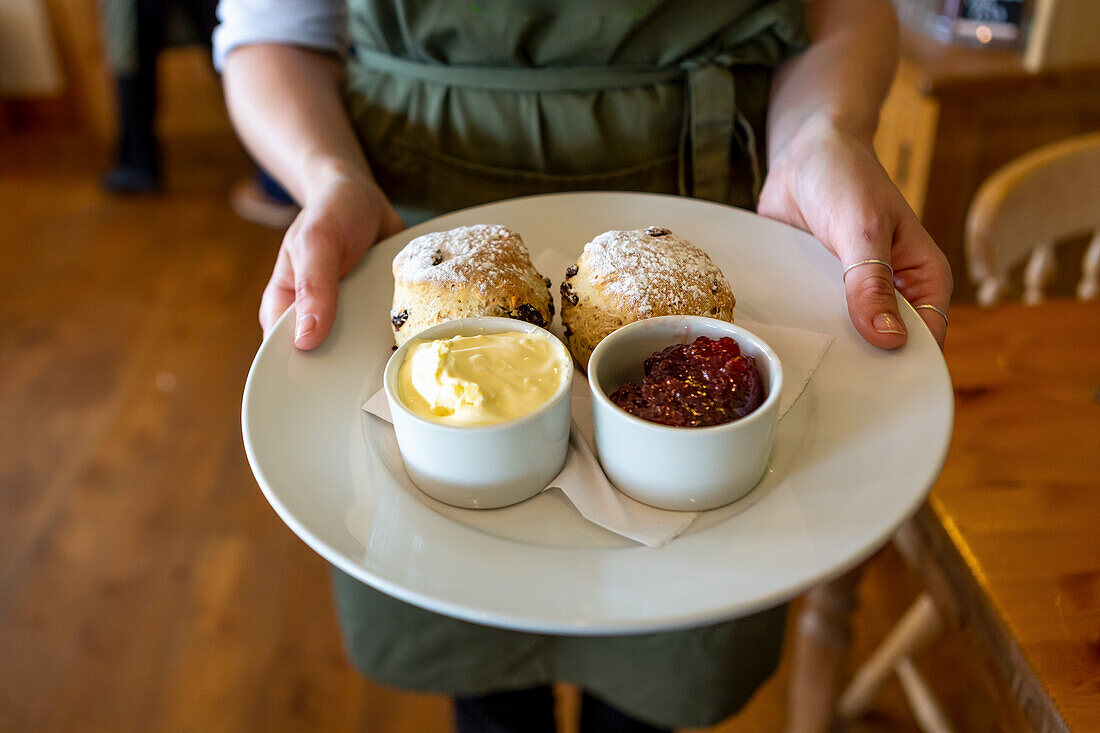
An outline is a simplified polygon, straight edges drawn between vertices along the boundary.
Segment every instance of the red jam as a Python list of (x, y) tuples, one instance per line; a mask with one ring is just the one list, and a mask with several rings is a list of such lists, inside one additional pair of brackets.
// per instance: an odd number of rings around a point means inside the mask
[(765, 399), (763, 381), (753, 358), (742, 354), (738, 343), (728, 336), (715, 341), (706, 337), (700, 337), (690, 344), (671, 346), (645, 360), (643, 384), (627, 383), (611, 395), (611, 401), (634, 416), (670, 427), (704, 427), (722, 424), (741, 418), (755, 410)]

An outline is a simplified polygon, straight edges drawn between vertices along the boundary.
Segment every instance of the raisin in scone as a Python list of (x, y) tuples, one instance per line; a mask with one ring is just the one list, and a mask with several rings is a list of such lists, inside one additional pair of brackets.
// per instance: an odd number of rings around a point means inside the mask
[(414, 239), (395, 257), (392, 268), (395, 284), (391, 323), (398, 346), (424, 329), (449, 320), (477, 316), (497, 316), (514, 318), (545, 327), (553, 316), (553, 303), (549, 292), (550, 281), (539, 274), (532, 265), (528, 252), (519, 235), (500, 225), (475, 225), (421, 236)]
[(572, 354), (585, 369), (592, 351), (603, 338), (623, 325), (647, 318), (666, 315), (701, 315), (732, 322), (736, 300), (725, 277), (705, 252), (662, 227), (652, 226), (643, 230), (605, 232), (586, 244), (580, 259), (566, 270), (561, 292), (564, 330)]

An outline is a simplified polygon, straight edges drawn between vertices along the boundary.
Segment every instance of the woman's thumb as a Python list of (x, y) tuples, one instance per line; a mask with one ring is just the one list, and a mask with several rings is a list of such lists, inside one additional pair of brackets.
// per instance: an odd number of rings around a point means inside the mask
[(900, 314), (893, 279), (893, 272), (887, 256), (880, 258), (869, 258), (845, 263), (844, 280), (849, 315), (856, 329), (870, 343), (881, 348), (892, 349), (905, 343), (907, 336), (906, 328)]

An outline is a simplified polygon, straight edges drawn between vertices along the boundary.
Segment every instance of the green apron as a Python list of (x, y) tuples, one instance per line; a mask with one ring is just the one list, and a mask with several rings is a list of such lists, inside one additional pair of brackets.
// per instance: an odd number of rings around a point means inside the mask
[[(470, 0), (349, 0), (352, 52), (348, 64), (347, 105), (374, 174), (409, 224), (448, 211), (500, 199), (543, 192), (604, 189), (680, 193), (751, 208), (761, 181), (762, 133), (772, 69), (806, 43), (801, 0)], [(353, 663), (371, 679), (398, 687), (456, 695), (472, 695), (562, 681), (577, 684), (636, 717), (663, 726), (708, 726), (736, 712), (777, 665), (785, 619), (785, 606), (733, 621), (681, 632), (596, 638), (528, 634), (485, 627), (437, 615), (391, 598), (332, 569), (343, 635)]]

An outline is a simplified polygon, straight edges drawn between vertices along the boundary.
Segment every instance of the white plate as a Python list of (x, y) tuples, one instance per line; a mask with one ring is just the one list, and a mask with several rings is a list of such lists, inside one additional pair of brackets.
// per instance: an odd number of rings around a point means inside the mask
[[(687, 627), (739, 616), (783, 602), (855, 565), (878, 548), (923, 501), (945, 458), (953, 417), (952, 391), (944, 359), (917, 314), (902, 301), (910, 341), (894, 353), (864, 343), (847, 318), (839, 263), (810, 235), (742, 210), (687, 198), (631, 193), (569, 193), (509, 200), (448, 214), (408, 230), (376, 246), (343, 283), (336, 326), (323, 348), (305, 354), (292, 347), (293, 313), (284, 315), (260, 348), (246, 383), (242, 416), (246, 453), (264, 495), (289, 527), (328, 561), (375, 588), (430, 610), (489, 625), (549, 633), (629, 633)], [(836, 338), (801, 398), (779, 424), (770, 470), (757, 488), (736, 504), (702, 514), (685, 534), (660, 549), (645, 549), (585, 521), (559, 492), (548, 492), (512, 508), (479, 511), (450, 508), (426, 497), (403, 474), (391, 428), (358, 408), (378, 387), (393, 344), (388, 315), (392, 297), (391, 260), (415, 235), (477, 223), (503, 224), (520, 233), (534, 257), (549, 246), (572, 256), (601, 231), (663, 225), (707, 251), (727, 276), (738, 299), (737, 314), (751, 319), (833, 334)], [(555, 291), (564, 273), (550, 272)]]

